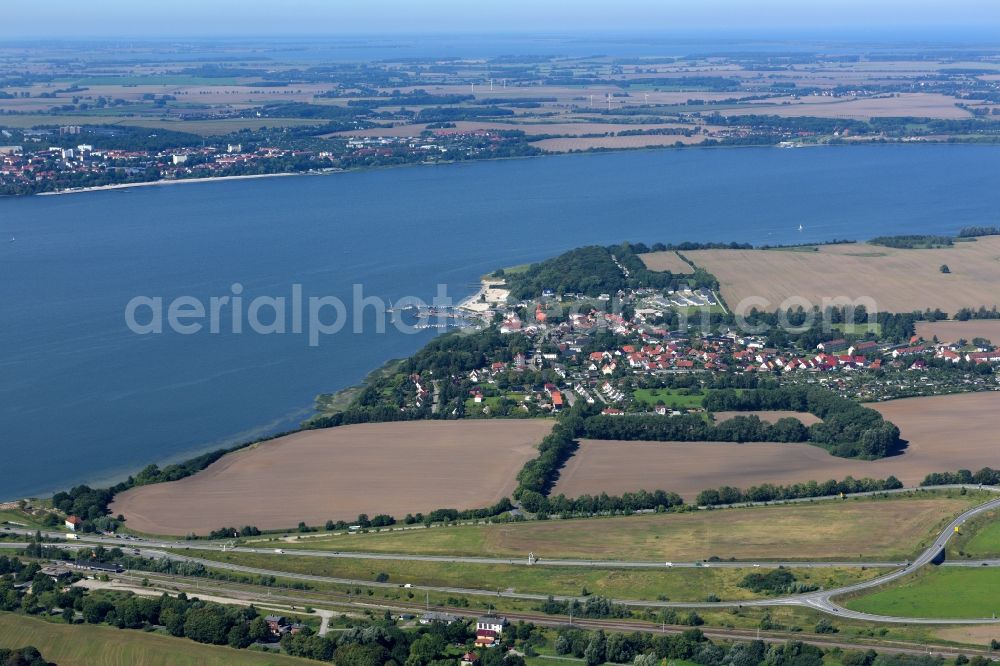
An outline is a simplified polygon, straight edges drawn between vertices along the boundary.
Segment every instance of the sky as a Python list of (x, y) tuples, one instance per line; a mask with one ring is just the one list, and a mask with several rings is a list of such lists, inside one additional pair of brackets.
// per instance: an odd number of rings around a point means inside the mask
[(969, 28), (983, 34), (1000, 27), (1000, 2), (993, 0), (746, 0), (4, 0), (0, 1), (0, 38), (75, 37), (79, 38), (219, 36), (321, 36), (371, 34), (453, 33), (622, 31), (673, 32), (692, 30), (715, 30), (783, 33), (801, 29), (816, 31), (847, 29), (898, 31)]

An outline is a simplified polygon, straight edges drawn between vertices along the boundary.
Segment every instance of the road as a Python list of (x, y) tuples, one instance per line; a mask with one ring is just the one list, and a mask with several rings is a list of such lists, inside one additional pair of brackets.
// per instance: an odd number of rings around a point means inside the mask
[[(967, 510), (952, 520), (927, 548), (909, 563), (876, 562), (862, 565), (892, 568), (890, 572), (867, 581), (838, 588), (782, 597), (728, 602), (679, 602), (618, 599), (612, 601), (635, 607), (654, 608), (716, 608), (794, 606), (811, 608), (839, 617), (872, 622), (911, 624), (983, 624), (1000, 623), (998, 618), (960, 619), (918, 618), (880, 616), (850, 610), (834, 602), (833, 598), (875, 588), (914, 573), (942, 557), (948, 542), (956, 533), (956, 529), (978, 515), (1000, 508), (1000, 497)], [(200, 563), (205, 566), (252, 574), (339, 584), (396, 588), (397, 584), (303, 574), (258, 568), (211, 560), (164, 550), (219, 550), (222, 546), (218, 543), (200, 541), (124, 540), (108, 537), (93, 537), (88, 535), (85, 541), (138, 549), (144, 556)], [(484, 558), (457, 556), (425, 556), (373, 553), (349, 553), (295, 550), (293, 555), (307, 557), (427, 561), (486, 564), (505, 564), (525, 561), (502, 558)], [(579, 566), (616, 568), (665, 567), (661, 562), (596, 561), (586, 560), (540, 560), (533, 566)], [(414, 585), (413, 589), (464, 595), (494, 594), (489, 590), (436, 586)], [(747, 567), (759, 563), (737, 562), (688, 562), (671, 564), (678, 567)], [(838, 562), (760, 562), (760, 566), (830, 567)], [(501, 591), (494, 593), (499, 597), (529, 600), (546, 600), (550, 595)], [(999, 560), (963, 561), (956, 566), (979, 566), (1000, 564)], [(247, 548), (230, 548), (234, 552), (276, 554), (274, 549)], [(554, 595), (555, 600), (566, 601), (579, 597)], [(55, 537), (65, 537), (64, 533), (48, 533)], [(1000, 488), (983, 488), (995, 492), (1000, 492)], [(31, 534), (35, 532), (14, 530), (18, 533)], [(838, 564), (858, 566), (858, 562)]]
[[(190, 596), (204, 597), (204, 594), (226, 595), (244, 602), (248, 600), (258, 604), (290, 603), (293, 610), (309, 606), (315, 608), (319, 602), (334, 607), (346, 607), (354, 612), (383, 611), (419, 613), (425, 609), (424, 604), (402, 601), (361, 600), (345, 595), (328, 595), (338, 600), (318, 599), (292, 590), (269, 590), (265, 593), (212, 587), (215, 582), (196, 579), (194, 583), (183, 577), (152, 573), (150, 577), (152, 585), (165, 585), (156, 579), (165, 578), (166, 591), (172, 594), (184, 589)], [(869, 647), (875, 648), (881, 653), (906, 654), (925, 656), (929, 654), (952, 658), (960, 654), (993, 657), (992, 651), (974, 648), (957, 648), (947, 645), (919, 644), (854, 637), (849, 642), (834, 636), (826, 636), (797, 633), (791, 636), (786, 633), (742, 629), (699, 627), (705, 635), (714, 640), (749, 640), (758, 639), (768, 643), (782, 644), (791, 638), (824, 648), (854, 649)], [(638, 631), (652, 633), (679, 634), (691, 627), (652, 624), (641, 620), (568, 618), (529, 612), (506, 612), (504, 616), (513, 621), (524, 621), (547, 627), (562, 627), (570, 623), (580, 628), (627, 632)], [(462, 617), (474, 618), (482, 613), (478, 610), (464, 608), (434, 608)]]

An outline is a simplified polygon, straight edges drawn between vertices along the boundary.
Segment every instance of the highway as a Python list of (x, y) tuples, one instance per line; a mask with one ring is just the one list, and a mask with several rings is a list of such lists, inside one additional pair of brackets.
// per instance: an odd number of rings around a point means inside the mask
[[(321, 600), (301, 592), (286, 590), (251, 591), (212, 587), (215, 581), (193, 580), (174, 575), (152, 574), (148, 578), (153, 586), (167, 586), (167, 591), (174, 593), (184, 589), (190, 596), (213, 595), (225, 595), (244, 602), (253, 601), (262, 605), (283, 602), (292, 604), (292, 608), (322, 605), (351, 609), (419, 613), (426, 609), (424, 604), (404, 601), (367, 601), (345, 595), (329, 594)], [(837, 648), (852, 650), (871, 647), (882, 653), (905, 654), (924, 656), (931, 654), (952, 659), (959, 654), (970, 656), (977, 654), (992, 658), (994, 652), (978, 648), (923, 643), (916, 645), (906, 642), (856, 637), (847, 640), (838, 637), (797, 633), (793, 636), (779, 631), (767, 631), (703, 626), (699, 628), (707, 637), (716, 640), (761, 640), (767, 643), (783, 644), (790, 638), (828, 649)], [(531, 622), (539, 626), (560, 627), (570, 624), (585, 629), (627, 632), (638, 631), (652, 633), (679, 634), (691, 627), (652, 624), (643, 620), (569, 618), (530, 612), (511, 611), (503, 613), (509, 620)], [(481, 614), (480, 610), (445, 607), (438, 609), (460, 617), (474, 618)]]
[[(870, 580), (838, 588), (788, 596), (725, 602), (681, 602), (613, 599), (617, 603), (646, 608), (703, 608), (797, 606), (815, 609), (837, 617), (873, 622), (909, 624), (983, 624), (1000, 623), (997, 618), (957, 619), (894, 617), (873, 615), (850, 610), (836, 603), (834, 598), (875, 588), (914, 573), (941, 558), (948, 543), (959, 527), (978, 515), (1000, 508), (1000, 497), (967, 510), (952, 520), (925, 550), (910, 562), (797, 562), (736, 562), (732, 561), (672, 562), (671, 566), (680, 568), (713, 567), (733, 568), (786, 566), (791, 567), (863, 566), (892, 569), (886, 573)], [(93, 543), (137, 549), (144, 556), (199, 563), (205, 566), (251, 574), (273, 576), (290, 579), (372, 587), (397, 588), (398, 584), (303, 574), (245, 566), (201, 558), (176, 550), (217, 551), (225, 546), (221, 542), (152, 540), (140, 539), (126, 540), (104, 536), (81, 535), (83, 540), (76, 544), (69, 542), (66, 547), (78, 547)], [(284, 552), (284, 556), (488, 564), (528, 564), (526, 559), (455, 556), (429, 556), (377, 553), (351, 553), (294, 549)], [(572, 566), (602, 568), (665, 568), (665, 562), (582, 560), (576, 559), (550, 560), (542, 559), (529, 566)], [(494, 595), (511, 599), (546, 600), (550, 595), (501, 590), (497, 591), (413, 584), (412, 589), (464, 595)], [(226, 551), (276, 555), (274, 548), (231, 547)], [(963, 561), (949, 566), (1000, 566), (1000, 560)], [(554, 595), (555, 600), (571, 600), (579, 597)], [(64, 539), (64, 533), (51, 532), (44, 535)], [(26, 530), (15, 531), (21, 534), (35, 534)], [(999, 493), (998, 488), (983, 488)], [(22, 545), (7, 543), (8, 548)]]

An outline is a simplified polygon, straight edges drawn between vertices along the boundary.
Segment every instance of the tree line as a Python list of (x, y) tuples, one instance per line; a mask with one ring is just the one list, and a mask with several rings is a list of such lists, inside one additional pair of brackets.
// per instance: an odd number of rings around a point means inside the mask
[(736, 442), (804, 442), (809, 440), (809, 431), (799, 420), (792, 417), (783, 418), (772, 424), (763, 421), (755, 415), (734, 417), (716, 424), (707, 421), (700, 414), (686, 414), (668, 417), (644, 414), (629, 414), (617, 416), (595, 415), (585, 421), (585, 436), (590, 439), (611, 440), (642, 440), (696, 442), (713, 441)]
[(918, 249), (947, 246), (952, 246), (954, 243), (952, 238), (947, 236), (918, 234), (911, 234), (909, 235), (883, 236), (875, 237), (869, 240), (869, 244), (901, 249)]
[(966, 484), (989, 485), (1000, 485), (1000, 471), (992, 469), (988, 467), (985, 467), (974, 473), (969, 470), (962, 469), (955, 472), (948, 472), (932, 473), (927, 475), (920, 485), (926, 486)]
[(725, 389), (711, 392), (703, 401), (703, 406), (710, 411), (727, 411), (787, 410), (810, 413), (823, 420), (808, 427), (808, 441), (828, 449), (834, 456), (873, 459), (881, 458), (899, 452), (904, 445), (897, 427), (884, 419), (880, 413), (824, 388), (795, 386), (780, 386), (772, 389), (755, 389), (739, 391)]
[(758, 502), (764, 502), (854, 494), (865, 492), (876, 492), (903, 488), (903, 484), (894, 476), (879, 480), (869, 478), (855, 479), (849, 476), (841, 481), (830, 480), (823, 482), (812, 481), (787, 485), (765, 484), (750, 487), (744, 490), (730, 486), (725, 486), (715, 489), (704, 490), (697, 495), (696, 504), (700, 506), (717, 506)]
[[(630, 514), (640, 511), (681, 511), (690, 508), (677, 493), (660, 489), (651, 491), (644, 490), (613, 496), (606, 493), (568, 498), (561, 494), (551, 498), (534, 491), (525, 491), (520, 497), (521, 507), (543, 519), (551, 515), (569, 518), (576, 516)], [(743, 489), (729, 486), (703, 490), (696, 497), (695, 506), (716, 506), (824, 497), (902, 489), (903, 485), (895, 476), (879, 479), (864, 478), (858, 479), (849, 476), (840, 481), (832, 479), (822, 482), (815, 480), (788, 485), (764, 484)], [(938, 485), (942, 483), (971, 483), (974, 481), (938, 481), (922, 485)], [(987, 478), (982, 471), (976, 478)], [(1000, 471), (996, 480), (1000, 483)]]

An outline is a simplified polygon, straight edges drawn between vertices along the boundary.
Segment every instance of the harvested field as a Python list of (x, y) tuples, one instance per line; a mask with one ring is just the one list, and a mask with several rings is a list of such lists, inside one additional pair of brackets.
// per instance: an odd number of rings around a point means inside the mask
[[(971, 114), (955, 105), (956, 99), (947, 95), (932, 93), (902, 93), (897, 96), (866, 98), (849, 98), (833, 100), (822, 97), (806, 97), (797, 103), (771, 106), (755, 112), (786, 117), (795, 117), (808, 116), (865, 120), (875, 117), (893, 117), (908, 116), (950, 119), (970, 118)], [(737, 110), (727, 110), (724, 115), (743, 115), (754, 111), (742, 108)]]
[(978, 337), (985, 338), (1000, 345), (1000, 319), (993, 320), (941, 321), (933, 322), (917, 322), (915, 331), (926, 340), (931, 340), (936, 336), (943, 343), (952, 343), (962, 339), (970, 341)]
[(717, 423), (736, 417), (755, 415), (763, 421), (769, 423), (774, 423), (783, 418), (794, 418), (807, 426), (820, 422), (821, 419), (810, 413), (778, 410), (772, 410), (770, 411), (752, 411), (746, 412), (732, 411), (714, 412), (714, 418)]
[(308, 126), (320, 124), (315, 120), (299, 118), (237, 118), (217, 120), (197, 120), (183, 121), (152, 117), (146, 118), (138, 117), (79, 115), (30, 115), (18, 116), (10, 115), (4, 117), (3, 124), (8, 127), (27, 128), (35, 125), (72, 123), (82, 125), (108, 125), (145, 127), (157, 129), (167, 129), (180, 132), (188, 132), (204, 136), (215, 136), (246, 129), (258, 129), (262, 127), (279, 127)]
[(871, 406), (900, 428), (903, 438), (910, 442), (906, 451), (900, 455), (875, 461), (853, 460), (833, 457), (821, 448), (808, 444), (750, 443), (703, 443), (582, 440), (579, 449), (566, 465), (554, 491), (571, 497), (602, 492), (614, 494), (642, 489), (664, 489), (674, 491), (691, 501), (701, 490), (727, 485), (744, 488), (765, 483), (786, 484), (816, 480), (841, 479), (847, 476), (881, 478), (894, 474), (907, 486), (917, 485), (928, 473), (1000, 466), (1000, 434), (995, 427), (996, 414), (1000, 412), (1000, 392), (990, 392), (904, 399)]
[(692, 145), (700, 143), (706, 140), (707, 136), (702, 134), (689, 137), (681, 135), (641, 135), (598, 137), (580, 137), (544, 139), (531, 144), (545, 151), (558, 153), (576, 150), (601, 149), (638, 149), (650, 147), (657, 147), (672, 146), (679, 142), (685, 145)]
[(902, 559), (913, 556), (944, 522), (986, 498), (974, 492), (961, 497), (956, 491), (908, 497), (867, 498), (673, 514), (648, 514), (625, 517), (560, 520), (413, 530), (397, 530), (357, 535), (346, 534), (289, 539), (283, 547), (295, 549), (417, 554), (517, 557), (531, 551), (546, 559), (577, 558), (598, 560), (689, 561), (716, 556), (743, 560), (836, 559)]
[[(541, 135), (560, 134), (573, 135), (616, 132), (634, 130), (647, 130), (672, 127), (691, 127), (677, 124), (633, 124), (598, 122), (527, 122), (523, 123), (488, 121), (457, 121), (454, 128), (431, 130), (441, 134), (482, 130), (521, 130), (527, 135)], [(380, 127), (337, 132), (326, 136), (330, 137), (341, 136), (373, 137), (404, 137), (417, 136), (426, 128), (426, 124), (402, 124), (391, 127)]]
[[(703, 250), (684, 252), (684, 256), (716, 276), (720, 280), (722, 295), (735, 312), (745, 312), (755, 306), (760, 310), (784, 309), (785, 302), (794, 307), (808, 303), (821, 306), (825, 299), (845, 298), (859, 302), (869, 298), (868, 310), (900, 312), (937, 308), (954, 313), (958, 308), (1000, 305), (1000, 292), (995, 288), (1000, 282), (1000, 237), (989, 237), (940, 249), (897, 249), (865, 244), (823, 245), (816, 251), (734, 250)], [(939, 272), (942, 264), (950, 266), (950, 275)]]
[[(517, 558), (519, 563), (495, 564), (332, 558), (323, 558), (257, 553), (204, 551), (200, 554), (204, 559), (275, 571), (366, 581), (375, 579), (380, 573), (387, 574), (389, 581), (429, 586), (475, 590), (492, 595), (499, 589), (511, 589), (520, 593), (576, 595), (584, 588), (596, 594), (616, 599), (638, 599), (652, 601), (664, 595), (675, 601), (699, 601), (714, 593), (725, 600), (747, 600), (764, 596), (738, 585), (753, 568), (730, 568), (674, 569), (662, 568), (624, 569), (545, 566), (529, 567), (520, 565), (521, 553)], [(824, 587), (837, 587), (877, 576), (880, 571), (855, 567), (789, 568), (797, 580), (809, 580)]]
[(661, 252), (656, 252), (646, 253), (639, 255), (645, 265), (649, 270), (656, 271), (668, 271), (674, 274), (690, 274), (694, 270), (674, 251), (665, 251)]
[(329, 519), (354, 520), (360, 513), (401, 515), (447, 507), (461, 509), (487, 506), (512, 493), (519, 468), (536, 454), (536, 447), (553, 422), (540, 420), (479, 420), (450, 422), (431, 421), (356, 425), (300, 432), (232, 453), (192, 477), (174, 482), (144, 486), (127, 491), (116, 498), (110, 510), (124, 514), (129, 528), (148, 533), (171, 535), (203, 534), (223, 526), (254, 525), (264, 530), (292, 527), (300, 521), (319, 526)]

